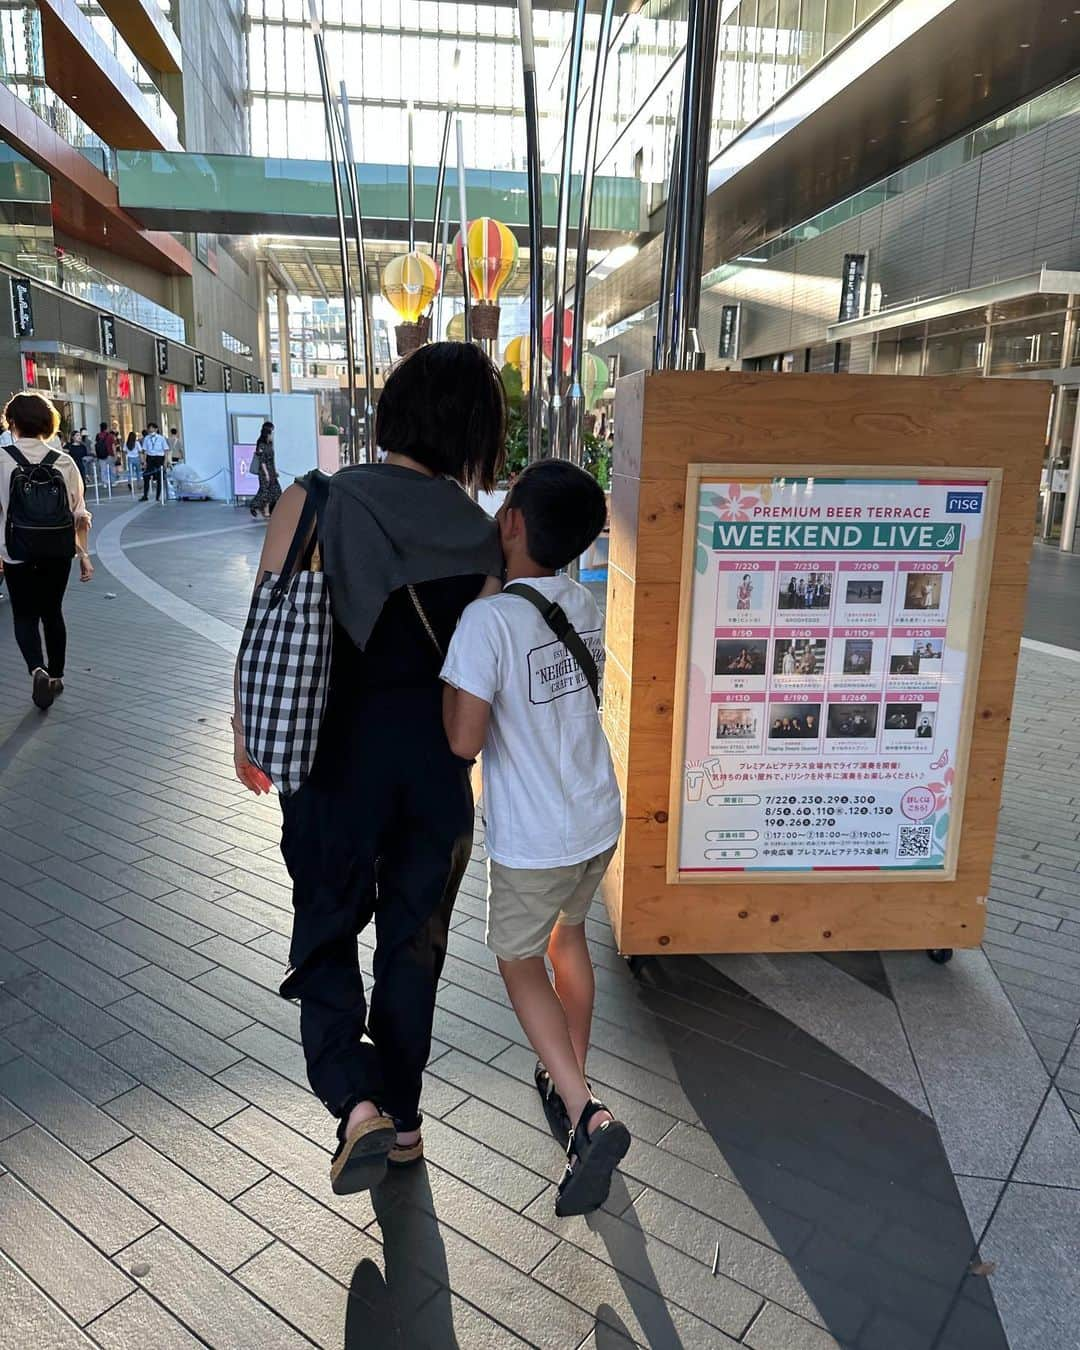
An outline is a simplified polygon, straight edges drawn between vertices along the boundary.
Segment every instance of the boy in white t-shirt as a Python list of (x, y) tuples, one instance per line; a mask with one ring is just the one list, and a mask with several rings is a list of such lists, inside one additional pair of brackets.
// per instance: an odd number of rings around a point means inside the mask
[[(545, 460), (522, 472), (497, 516), (507, 566), (504, 592), (468, 605), (450, 645), (443, 671), (445, 725), (452, 751), (470, 760), (483, 750), (484, 799), (489, 861), (488, 944), (494, 951), (516, 1014), (539, 1058), (535, 1077), (550, 1121), (569, 1136), (567, 1169), (557, 1191), (557, 1215), (592, 1213), (607, 1199), (612, 1173), (630, 1145), (629, 1132), (592, 1094), (584, 1077), (594, 998), (594, 975), (583, 926), (587, 912), (614, 851), (622, 825), (621, 803), (608, 746), (598, 717), (598, 668), (603, 662), (602, 618), (589, 590), (557, 572), (589, 547), (605, 526), (606, 506), (602, 489), (588, 473), (562, 460)], [(545, 954), (552, 964), (554, 988), (545, 967)]]

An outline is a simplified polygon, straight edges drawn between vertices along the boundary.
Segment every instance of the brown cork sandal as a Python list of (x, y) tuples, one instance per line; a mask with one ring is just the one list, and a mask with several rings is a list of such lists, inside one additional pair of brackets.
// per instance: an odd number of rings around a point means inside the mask
[(333, 1158), (330, 1169), (332, 1190), (339, 1195), (351, 1194), (370, 1189), (385, 1178), (388, 1156), (396, 1141), (396, 1132), (392, 1119), (381, 1114), (364, 1121), (348, 1136), (344, 1136), (344, 1121), (339, 1127), (339, 1147)]
[[(387, 1162), (389, 1167), (394, 1169), (407, 1168), (423, 1160), (424, 1156), (424, 1148), (422, 1134), (413, 1145), (403, 1146), (397, 1144), (395, 1135), (395, 1142), (387, 1156)], [(415, 1129), (420, 1129), (423, 1117), (421, 1113), (417, 1113)]]

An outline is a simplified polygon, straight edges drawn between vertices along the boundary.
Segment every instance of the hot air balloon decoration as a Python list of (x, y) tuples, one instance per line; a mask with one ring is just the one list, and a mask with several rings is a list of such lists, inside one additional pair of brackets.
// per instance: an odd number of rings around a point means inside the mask
[(583, 358), (582, 381), (586, 408), (592, 410), (600, 400), (608, 384), (609, 370), (606, 361), (592, 353), (585, 353)]
[(510, 366), (521, 375), (523, 393), (528, 393), (530, 385), (530, 339), (527, 334), (513, 338), (507, 345), (504, 351), (504, 363)]
[(423, 345), (428, 339), (429, 323), (425, 315), (438, 289), (439, 269), (433, 258), (426, 253), (414, 251), (393, 257), (383, 270), (381, 282), (382, 294), (403, 321), (395, 329), (398, 353), (405, 356)]
[(466, 325), (464, 313), (457, 313), (449, 319), (446, 329), (446, 340), (454, 342), (464, 342), (466, 338)]
[[(562, 367), (564, 374), (569, 366), (573, 339), (573, 313), (567, 309), (563, 315), (563, 334)], [(549, 361), (553, 361), (554, 312), (549, 310), (544, 319), (542, 330), (542, 348), (545, 356)]]
[[(468, 224), (468, 266), (471, 297), (474, 301), (471, 317), (473, 336), (479, 339), (497, 340), (500, 314), (498, 303), (499, 294), (516, 269), (519, 251), (517, 239), (507, 226), (491, 218), (481, 217)], [(464, 275), (464, 260), (460, 230), (454, 242), (454, 260), (459, 275)]]

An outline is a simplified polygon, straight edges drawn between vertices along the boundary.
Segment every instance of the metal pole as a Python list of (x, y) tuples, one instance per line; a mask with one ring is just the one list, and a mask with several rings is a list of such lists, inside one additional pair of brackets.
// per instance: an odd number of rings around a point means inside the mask
[(548, 414), (549, 438), (549, 454), (560, 456), (563, 448), (562, 423), (563, 348), (568, 220), (572, 185), (572, 162), (587, 0), (577, 0), (571, 41), (564, 120), (561, 174), (559, 186), (555, 268), (552, 315), (553, 321), (552, 337), (553, 341)]
[(543, 370), (542, 333), (544, 309), (543, 266), (543, 207), (539, 126), (537, 79), (535, 59), (532, 0), (518, 0), (520, 35), (524, 76), (524, 103), (527, 149), (528, 204), (530, 251), (530, 341), (529, 358), (530, 386), (528, 402), (528, 456), (530, 463), (539, 460), (543, 452)]
[(365, 253), (365, 243), (351, 127), (350, 109), (345, 81), (340, 82), (341, 130), (347, 161), (348, 186), (353, 209), (354, 242), (358, 265), (360, 310), (364, 344), (365, 400), (363, 411), (366, 459), (368, 463), (374, 463), (376, 456), (375, 433), (374, 366), (375, 356), (372, 313)]
[(349, 409), (346, 433), (346, 456), (349, 463), (355, 463), (357, 434), (355, 368), (355, 347), (352, 321), (351, 280), (345, 222), (340, 163), (337, 151), (337, 123), (330, 86), (327, 58), (315, 0), (308, 1), (324, 107), (332, 182), (337, 220), (345, 325), (348, 399)]
[(464, 157), (463, 122), (460, 114), (456, 120), (457, 160), (457, 170), (462, 258), (465, 335), (465, 341), (472, 341), (472, 333), (470, 283), (470, 265), (468, 239), (468, 227), (467, 196)]
[(449, 239), (449, 203), (445, 201), (442, 211), (442, 239), (439, 287), (436, 308), (434, 341), (444, 341), (444, 336), (442, 321), (444, 296), (448, 261)]
[(671, 295), (676, 256), (676, 250), (680, 193), (679, 178), (681, 143), (681, 126), (676, 118), (672, 158), (669, 176), (665, 213), (664, 235), (661, 265), (657, 322), (654, 350), (654, 370), (667, 370), (669, 353)]
[(585, 402), (581, 381), (583, 358), (585, 286), (588, 268), (588, 246), (591, 228), (591, 206), (598, 148), (600, 115), (607, 64), (614, 5), (614, 0), (605, 0), (600, 27), (595, 69), (591, 94), (580, 198), (573, 300), (573, 323), (569, 378), (569, 396), (567, 416), (567, 454), (573, 462), (581, 464)]
[(1061, 552), (1074, 553), (1074, 540), (1080, 508), (1080, 400), (1078, 402), (1071, 445), (1067, 484), (1059, 546)]
[(696, 333), (699, 313), (704, 220), (704, 204), (708, 170), (708, 131), (710, 127), (719, 23), (719, 7), (704, 0), (691, 0), (683, 97), (678, 254), (672, 309), (671, 356), (675, 369), (698, 368), (701, 354)]
[(435, 192), (435, 200), (432, 221), (432, 233), (431, 254), (434, 259), (438, 251), (439, 228), (443, 218), (443, 202), (447, 162), (454, 110), (448, 108), (445, 115), (442, 140)]
[[(279, 337), (279, 389), (282, 394), (292, 393), (291, 364), (291, 349), (287, 291), (279, 287), (276, 293)], [(273, 388), (270, 384), (268, 391)]]
[(407, 178), (408, 200), (408, 234), (409, 252), (415, 250), (416, 244), (415, 215), (415, 171), (414, 148), (414, 105), (411, 99), (407, 102)]

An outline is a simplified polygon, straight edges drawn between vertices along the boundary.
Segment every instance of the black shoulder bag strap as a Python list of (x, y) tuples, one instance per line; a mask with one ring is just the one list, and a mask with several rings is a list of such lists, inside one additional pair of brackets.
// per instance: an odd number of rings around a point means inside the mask
[(271, 598), (275, 603), (281, 599), (300, 562), (310, 557), (317, 541), (317, 529), (313, 532), (317, 517), (325, 503), (329, 488), (329, 480), (320, 471), (314, 471), (309, 477), (305, 489), (305, 502), (292, 540), (280, 573), (271, 593)]
[(575, 660), (584, 675), (598, 708), (600, 704), (599, 685), (599, 674), (596, 662), (581, 636), (570, 622), (561, 606), (549, 600), (538, 590), (521, 582), (514, 582), (504, 587), (503, 593), (517, 595), (529, 601), (537, 608), (547, 625)]
[(29, 471), (34, 467), (31, 464), (17, 447), (12, 445), (4, 447), (9, 456), (13, 459), (20, 468)]

